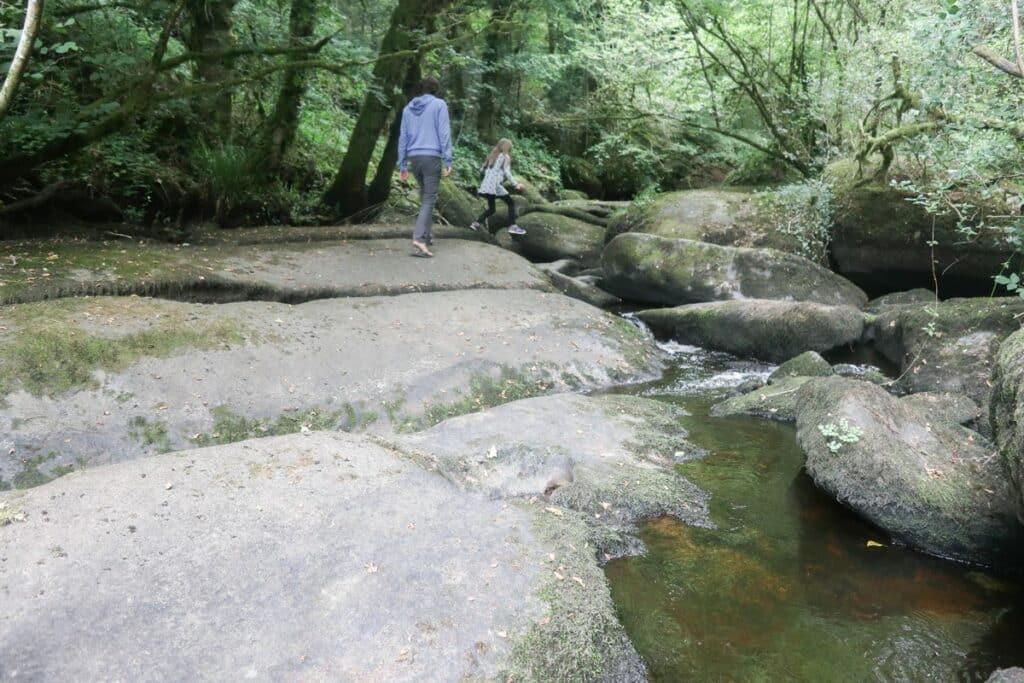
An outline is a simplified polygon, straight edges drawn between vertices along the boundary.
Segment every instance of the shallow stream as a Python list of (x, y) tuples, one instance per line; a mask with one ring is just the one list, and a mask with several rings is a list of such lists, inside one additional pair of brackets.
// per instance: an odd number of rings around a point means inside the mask
[(862, 521), (817, 490), (804, 471), (793, 427), (752, 418), (708, 418), (708, 408), (738, 383), (754, 375), (766, 375), (772, 368), (688, 347), (669, 345), (674, 365), (662, 380), (619, 390), (680, 405), (690, 413), (684, 420), (691, 442), (710, 451), (707, 457), (679, 465), (679, 472), (711, 494), (711, 516), (718, 529), (693, 528), (669, 519), (653, 520), (642, 527), (647, 555), (610, 561), (605, 570), (624, 626), (649, 667), (652, 681), (926, 681), (984, 681), (995, 668), (1024, 664), (1024, 594), (1018, 584), (982, 571), (894, 546), (885, 533)]

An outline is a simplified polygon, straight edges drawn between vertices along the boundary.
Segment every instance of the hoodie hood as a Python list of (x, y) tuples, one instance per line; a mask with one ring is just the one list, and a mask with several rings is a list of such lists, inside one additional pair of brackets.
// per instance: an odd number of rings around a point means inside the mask
[(434, 95), (426, 94), (415, 98), (409, 103), (409, 108), (412, 114), (418, 117), (422, 115), (427, 109), (431, 102), (437, 99)]

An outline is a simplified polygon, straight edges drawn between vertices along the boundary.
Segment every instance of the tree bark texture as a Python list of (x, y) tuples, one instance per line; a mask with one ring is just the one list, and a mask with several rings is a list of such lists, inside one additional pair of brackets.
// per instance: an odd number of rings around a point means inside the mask
[[(418, 53), (408, 53), (416, 47), (417, 34), (429, 26), (431, 20), (449, 4), (450, 0), (400, 0), (391, 17), (390, 26), (382, 41), (379, 53), (380, 57), (374, 66), (371, 88), (364, 99), (347, 150), (335, 179), (324, 195), (324, 203), (328, 206), (340, 210), (343, 215), (351, 216), (363, 211), (369, 206), (369, 189), (366, 185), (367, 174), (379, 137), (387, 125), (389, 115), (396, 109), (397, 94), (401, 93), (408, 79), (410, 70), (418, 65), (421, 58)], [(394, 168), (388, 167), (383, 170), (390, 177)]]
[[(280, 170), (284, 156), (296, 137), (303, 98), (305, 94), (307, 82), (307, 70), (290, 65), (283, 73), (281, 86), (272, 114), (264, 124), (256, 160), (258, 173), (269, 176), (275, 174)], [(319, 0), (292, 0), (289, 21), (290, 43), (297, 48), (301, 47), (314, 33)]]
[(0, 119), (4, 116), (11, 104), (31, 54), (35, 39), (39, 29), (44, 4), (43, 0), (29, 0), (26, 10), (26, 14), (19, 42), (4, 82), (0, 89)]

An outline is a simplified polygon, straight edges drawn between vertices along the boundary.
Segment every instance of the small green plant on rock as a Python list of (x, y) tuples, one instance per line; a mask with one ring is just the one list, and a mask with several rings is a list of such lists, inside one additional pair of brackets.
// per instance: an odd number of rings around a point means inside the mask
[(855, 443), (859, 441), (863, 433), (862, 428), (852, 424), (845, 418), (840, 418), (837, 425), (833, 423), (819, 424), (818, 427), (819, 432), (828, 440), (826, 444), (829, 450), (833, 453), (838, 453), (841, 449), (843, 445)]
[(0, 502), (0, 527), (14, 523), (24, 521), (26, 517), (23, 511), (19, 508), (7, 502)]

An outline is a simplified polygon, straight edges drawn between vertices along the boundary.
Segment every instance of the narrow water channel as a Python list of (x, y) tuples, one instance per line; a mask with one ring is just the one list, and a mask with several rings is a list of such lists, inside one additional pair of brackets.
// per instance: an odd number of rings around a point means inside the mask
[(611, 561), (605, 568), (622, 621), (656, 681), (984, 681), (995, 668), (1024, 664), (1024, 595), (1016, 583), (982, 571), (893, 546), (885, 533), (863, 522), (816, 489), (802, 469), (802, 457), (792, 427), (751, 418), (709, 418), (708, 409), (734, 385), (755, 374), (767, 374), (770, 368), (687, 347), (672, 346), (674, 365), (661, 381), (620, 390), (681, 405), (691, 414), (683, 420), (693, 443), (710, 451), (708, 457), (679, 465), (679, 472), (711, 494), (711, 515), (718, 529), (692, 528), (670, 519), (653, 520), (642, 528), (647, 555)]

